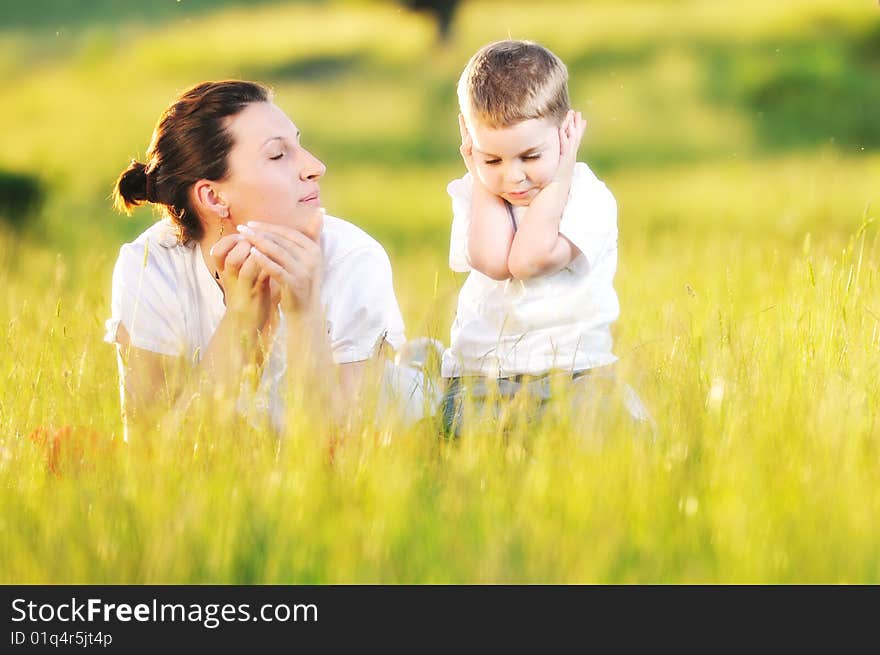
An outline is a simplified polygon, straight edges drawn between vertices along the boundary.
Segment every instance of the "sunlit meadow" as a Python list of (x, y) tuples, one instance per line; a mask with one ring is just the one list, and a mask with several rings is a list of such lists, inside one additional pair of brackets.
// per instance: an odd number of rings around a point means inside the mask
[[(34, 177), (45, 191), (43, 203), (21, 217), (0, 205), (0, 317), (5, 347), (0, 374), (0, 583), (111, 583), (880, 582), (880, 247), (876, 218), (880, 175), (880, 13), (868, 0), (564, 2), (463, 2), (448, 41), (440, 42), (430, 19), (389, 2), (261, 3), (245, 8), (233, 2), (98, 2), (84, 15), (71, 3), (1, 1), (0, 15), (0, 169)], [(131, 157), (143, 156), (156, 116), (180, 89), (203, 79), (242, 77), (269, 82), (310, 148), (329, 165), (322, 193), (329, 212), (361, 225), (387, 247), (409, 336), (430, 335), (446, 342), (461, 279), (446, 267), (450, 213), (445, 184), (460, 173), (454, 83), (461, 68), (479, 44), (508, 36), (538, 40), (555, 50), (570, 66), (572, 101), (590, 121), (582, 155), (619, 199), (620, 261), (616, 284), (623, 312), (614, 332), (621, 376), (639, 391), (658, 425), (654, 440), (630, 429), (557, 415), (508, 430), (478, 425), (454, 443), (440, 439), (433, 423), (406, 429), (387, 419), (329, 431), (299, 397), (291, 398), (291, 427), (281, 440), (267, 432), (194, 414), (179, 431), (155, 431), (151, 438), (122, 442), (114, 350), (102, 341), (115, 253), (155, 218), (145, 209), (129, 219), (113, 214), (108, 197), (113, 181)]]

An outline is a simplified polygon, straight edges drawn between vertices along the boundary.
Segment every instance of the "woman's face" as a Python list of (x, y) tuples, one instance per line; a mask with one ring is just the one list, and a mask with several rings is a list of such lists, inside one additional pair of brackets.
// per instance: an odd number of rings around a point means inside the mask
[(234, 144), (228, 156), (229, 173), (217, 186), (228, 206), (231, 220), (237, 225), (252, 220), (288, 226), (300, 231), (316, 241), (320, 238), (323, 221), (323, 211), (320, 200), (318, 180), (326, 171), (325, 165), (299, 144), (299, 131), (286, 114), (273, 103), (261, 102), (248, 105), (243, 111), (229, 119), (228, 128), (232, 135)]

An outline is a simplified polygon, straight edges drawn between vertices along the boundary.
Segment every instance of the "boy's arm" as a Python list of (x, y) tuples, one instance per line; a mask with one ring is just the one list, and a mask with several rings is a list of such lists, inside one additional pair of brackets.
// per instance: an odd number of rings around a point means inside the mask
[(508, 260), (514, 238), (514, 231), (511, 219), (503, 200), (487, 190), (475, 177), (471, 205), (471, 216), (467, 240), (467, 254), (468, 262), (472, 268), (495, 280), (506, 280), (512, 276), (508, 266)]
[(514, 236), (513, 225), (504, 201), (490, 192), (480, 181), (475, 172), (473, 161), (472, 141), (462, 115), (458, 115), (462, 141), (460, 152), (473, 181), (466, 253), (470, 267), (495, 280), (506, 280), (512, 276), (508, 268), (508, 259)]
[(569, 264), (580, 252), (567, 238), (559, 234), (560, 221), (568, 194), (568, 188), (555, 181), (545, 187), (534, 199), (520, 222), (511, 246), (507, 264), (512, 277), (523, 280), (557, 272)]
[(513, 277), (522, 280), (557, 272), (569, 264), (580, 254), (579, 249), (558, 231), (569, 194), (577, 152), (586, 125), (580, 113), (570, 112), (560, 130), (560, 162), (555, 178), (536, 195), (521, 220), (512, 243), (508, 260), (508, 269)]

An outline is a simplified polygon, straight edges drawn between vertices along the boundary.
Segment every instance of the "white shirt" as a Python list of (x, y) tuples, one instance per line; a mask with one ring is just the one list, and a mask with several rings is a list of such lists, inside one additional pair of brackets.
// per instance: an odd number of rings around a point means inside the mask
[[(158, 221), (133, 241), (122, 246), (113, 272), (111, 318), (106, 321), (105, 342), (116, 343), (119, 324), (125, 325), (132, 346), (164, 355), (185, 357), (194, 364), (200, 360), (226, 311), (222, 292), (205, 263), (199, 247), (195, 243), (180, 244), (173, 227), (168, 221)], [(324, 219), (321, 246), (324, 258), (324, 270), (321, 293), (333, 357), (338, 364), (362, 361), (373, 357), (384, 338), (395, 350), (405, 343), (404, 326), (393, 288), (390, 262), (382, 246), (361, 229), (345, 221), (328, 215)], [(258, 410), (271, 406), (274, 421), (280, 414), (278, 388), (286, 366), (285, 339), (276, 337), (269, 355), (255, 402)], [(276, 335), (283, 335), (283, 324), (276, 329)]]
[[(195, 363), (199, 361), (226, 311), (222, 292), (205, 263), (200, 250), (194, 243), (179, 244), (171, 224), (159, 220), (132, 242), (123, 245), (114, 269), (112, 286), (111, 317), (106, 323), (106, 342), (115, 343), (118, 323), (124, 324), (134, 347), (166, 355), (186, 357)], [(370, 358), (383, 336), (396, 348), (405, 342), (403, 322), (393, 289), (390, 262), (382, 246), (359, 228), (338, 218), (326, 215), (321, 240), (325, 268), (321, 292), (334, 359), (338, 364), (360, 361)]]
[[(613, 354), (610, 326), (619, 317), (619, 303), (613, 284), (617, 263), (617, 208), (615, 199), (604, 183), (599, 180), (586, 164), (578, 162), (575, 167), (569, 197), (560, 222), (559, 233), (571, 241), (581, 252), (567, 267), (555, 273), (524, 281), (513, 279), (496, 281), (469, 267), (466, 253), (473, 183), (470, 174), (451, 182), (446, 189), (452, 198), (453, 218), (449, 263), (453, 271), (470, 273), (460, 291), (456, 315), (451, 331), (451, 345), (443, 354), (442, 375), (446, 377), (473, 375), (504, 377), (520, 374), (540, 375), (554, 369), (577, 371), (611, 364), (618, 358)], [(521, 219), (527, 208), (514, 207), (515, 220)]]

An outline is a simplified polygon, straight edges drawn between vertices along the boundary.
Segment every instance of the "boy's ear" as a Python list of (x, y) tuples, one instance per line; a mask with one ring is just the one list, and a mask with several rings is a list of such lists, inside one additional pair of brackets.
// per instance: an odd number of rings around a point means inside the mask
[(469, 137), (469, 132), (466, 123), (465, 119), (462, 113), (458, 113), (458, 117), (461, 137), (463, 142), (468, 135)]
[(195, 183), (192, 190), (192, 194), (195, 206), (199, 209), (202, 215), (209, 215), (214, 214), (221, 218), (227, 218), (229, 214), (229, 207), (217, 188), (216, 183), (202, 178)]

